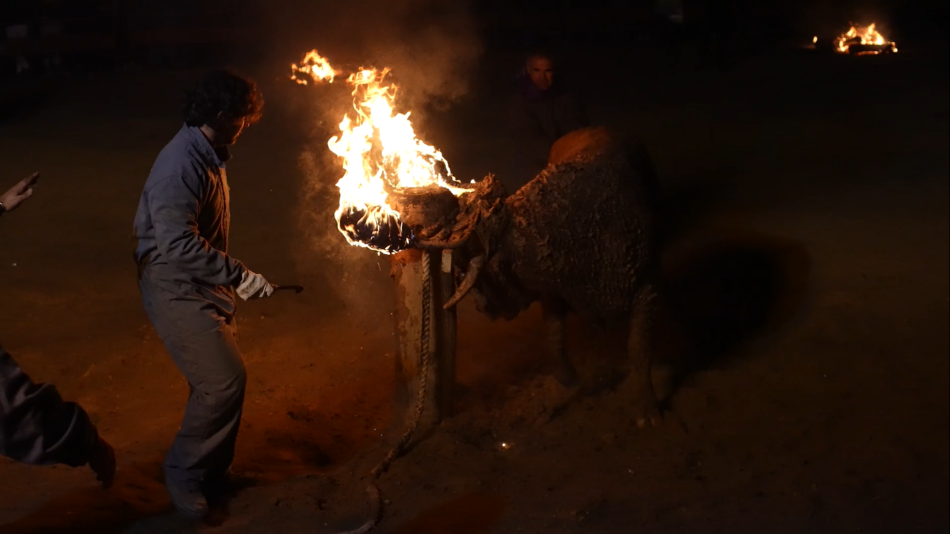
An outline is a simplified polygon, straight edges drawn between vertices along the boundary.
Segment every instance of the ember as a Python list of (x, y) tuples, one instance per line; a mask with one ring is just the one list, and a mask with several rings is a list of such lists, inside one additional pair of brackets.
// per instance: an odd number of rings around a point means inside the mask
[[(347, 82), (353, 89), (353, 112), (346, 114), (340, 124), (340, 135), (329, 139), (328, 146), (340, 159), (345, 173), (336, 185), (340, 190), (340, 205), (335, 214), (339, 229), (350, 244), (365, 247), (387, 255), (409, 247), (413, 238), (412, 230), (404, 224), (400, 213), (389, 204), (389, 195), (399, 190), (432, 186), (443, 187), (457, 197), (468, 191), (452, 175), (449, 165), (439, 150), (417, 139), (410, 120), (410, 113), (396, 113), (394, 108), (397, 87), (388, 81), (389, 69), (361, 69), (347, 77)], [(292, 79), (305, 85), (308, 81), (297, 77), (304, 74), (309, 75), (313, 81), (332, 83), (337, 72), (314, 50), (305, 56), (300, 66), (292, 65)]]
[(850, 29), (845, 33), (839, 36), (835, 41), (836, 50), (840, 53), (847, 53), (855, 55), (872, 55), (892, 53), (897, 53), (897, 48), (895, 43), (886, 40), (876, 29), (876, 24), (873, 23), (866, 27), (852, 23)]

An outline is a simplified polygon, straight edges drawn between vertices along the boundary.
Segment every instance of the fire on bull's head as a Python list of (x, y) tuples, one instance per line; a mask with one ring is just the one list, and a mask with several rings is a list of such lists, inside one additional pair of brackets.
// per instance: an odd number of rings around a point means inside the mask
[[(395, 113), (396, 86), (387, 81), (389, 70), (361, 69), (346, 78), (353, 92), (353, 111), (345, 115), (339, 126), (341, 133), (328, 141), (329, 149), (339, 157), (345, 172), (337, 184), (340, 191), (340, 205), (335, 214), (339, 229), (350, 244), (388, 254), (409, 248), (453, 249), (459, 280), (458, 290), (445, 306), (454, 306), (473, 289), (480, 310), (492, 316), (515, 317), (531, 300), (518, 292), (507, 256), (499, 254), (499, 239), (507, 230), (508, 220), (504, 186), (491, 176), (477, 184), (467, 187), (457, 181), (440, 151), (416, 138), (408, 113)], [(292, 65), (292, 79), (305, 86), (311, 81), (331, 83), (341, 73), (316, 51), (306, 54), (300, 65)]]
[[(468, 191), (453, 176), (448, 163), (438, 149), (419, 140), (416, 136), (408, 113), (395, 112), (396, 85), (389, 81), (389, 69), (361, 68), (347, 76), (347, 84), (352, 88), (353, 110), (345, 115), (339, 125), (340, 133), (328, 141), (329, 149), (340, 158), (345, 175), (336, 183), (340, 191), (340, 203), (335, 215), (338, 227), (350, 244), (389, 254), (409, 247), (418, 236), (394, 205), (391, 196), (398, 193), (431, 186), (446, 191), (457, 198)], [(308, 80), (332, 83), (339, 72), (314, 50), (306, 55), (300, 65), (292, 65), (292, 79), (306, 86)]]

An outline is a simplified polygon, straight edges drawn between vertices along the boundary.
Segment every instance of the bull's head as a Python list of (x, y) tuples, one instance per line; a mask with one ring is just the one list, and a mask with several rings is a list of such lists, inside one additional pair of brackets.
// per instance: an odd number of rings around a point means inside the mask
[(510, 216), (505, 201), (507, 194), (503, 185), (490, 175), (475, 186), (472, 192), (461, 197), (459, 211), (452, 229), (441, 232), (443, 239), (421, 239), (415, 245), (424, 248), (452, 249), (459, 284), (455, 293), (443, 306), (448, 309), (456, 305), (471, 291), (476, 300), (476, 306), (479, 311), (493, 317), (513, 318), (526, 308), (534, 299), (523, 290), (512, 271), (512, 252), (505, 244), (510, 222)]

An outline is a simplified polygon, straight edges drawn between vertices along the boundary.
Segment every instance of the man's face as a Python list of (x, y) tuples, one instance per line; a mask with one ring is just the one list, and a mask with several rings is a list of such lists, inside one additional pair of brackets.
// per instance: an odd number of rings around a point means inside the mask
[(541, 90), (548, 90), (551, 86), (553, 82), (553, 66), (552, 62), (549, 58), (541, 57), (531, 57), (527, 63), (527, 68), (528, 74), (533, 84)]
[(234, 119), (222, 117), (218, 119), (213, 127), (217, 141), (224, 145), (233, 145), (247, 124), (245, 117)]

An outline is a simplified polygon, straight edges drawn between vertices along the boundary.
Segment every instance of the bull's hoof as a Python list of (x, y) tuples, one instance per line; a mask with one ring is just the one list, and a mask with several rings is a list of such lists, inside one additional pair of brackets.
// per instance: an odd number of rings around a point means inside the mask
[(558, 366), (555, 371), (554, 374), (555, 379), (563, 386), (568, 388), (576, 386), (579, 382), (579, 378), (575, 368), (568, 366)]
[(650, 426), (654, 428), (660, 427), (663, 421), (662, 414), (656, 401), (654, 398), (649, 398), (640, 402), (636, 412), (636, 423), (639, 428), (646, 428)]

